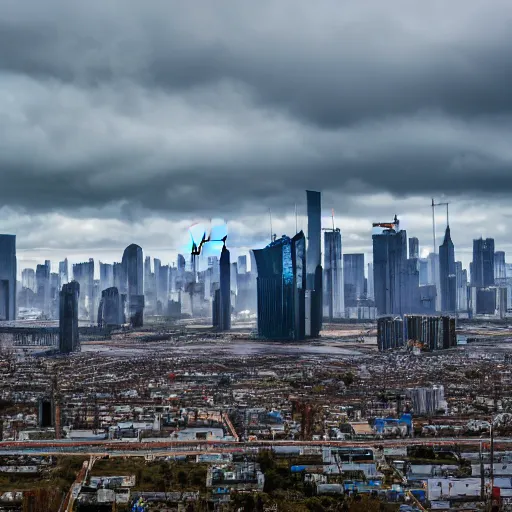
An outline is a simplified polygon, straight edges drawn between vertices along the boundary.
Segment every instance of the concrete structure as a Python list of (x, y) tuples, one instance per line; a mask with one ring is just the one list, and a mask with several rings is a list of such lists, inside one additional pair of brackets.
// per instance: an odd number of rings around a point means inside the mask
[(404, 346), (403, 327), (403, 322), (400, 316), (384, 316), (377, 319), (377, 342), (379, 351), (384, 351), (392, 349), (400, 348)]
[(128, 308), (130, 323), (135, 327), (139, 327), (143, 325), (144, 298), (144, 271), (143, 252), (141, 247), (135, 244), (131, 244), (125, 250), (123, 254), (122, 261), (123, 268), (126, 279)]
[(46, 317), (50, 318), (50, 283), (51, 265), (49, 260), (45, 260), (45, 264), (38, 264), (36, 267), (36, 284), (37, 304), (39, 308)]
[(61, 285), (66, 284), (69, 282), (69, 267), (67, 258), (66, 257), (63, 261), (59, 262), (59, 277)]
[(402, 318), (399, 316), (390, 316), (377, 318), (377, 342), (379, 351), (407, 347), (411, 349), (416, 348), (427, 351), (436, 351), (455, 347), (457, 344), (455, 329), (455, 318), (444, 316), (406, 315)]
[(344, 302), (346, 307), (352, 307), (357, 306), (359, 300), (363, 299), (364, 295), (364, 285), (365, 281), (364, 270), (364, 254), (361, 253), (357, 254), (343, 254), (343, 271), (344, 293)]
[(307, 288), (310, 292), (311, 302), (310, 321), (310, 330), (307, 334), (316, 337), (319, 335), (322, 325), (323, 308), (322, 306), (323, 294), (322, 290), (323, 282), (321, 262), (321, 192), (306, 190), (307, 198), (308, 232), (307, 261), (306, 259), (307, 279)]
[(38, 291), (37, 290), (36, 285), (36, 280), (35, 273), (34, 269), (28, 268), (22, 270), (22, 288), (26, 288), (31, 290), (34, 292)]
[(111, 287), (102, 291), (101, 295), (101, 299), (98, 311), (98, 326), (101, 327), (118, 326), (125, 323), (125, 317), (124, 313), (125, 307), (126, 295), (120, 295), (116, 287)]
[(374, 276), (373, 263), (368, 263), (367, 268), (367, 299), (374, 301)]
[(94, 259), (90, 258), (88, 262), (84, 262), (73, 265), (73, 280), (77, 282), (80, 287), (79, 310), (79, 319), (88, 321), (92, 324), (96, 322), (96, 317), (97, 311), (95, 306), (94, 285)]
[(59, 334), (59, 349), (61, 353), (69, 353), (78, 349), (79, 345), (78, 318), (80, 287), (79, 282), (73, 281), (62, 286), (60, 294)]
[(220, 268), (220, 282), (218, 288), (216, 288), (213, 304), (212, 318), (214, 327), (221, 331), (231, 330), (231, 276), (230, 253), (224, 244), (222, 249), (219, 268)]
[(100, 270), (100, 291), (103, 291), (114, 286), (114, 281), (113, 264), (103, 263), (100, 260), (99, 264)]
[(418, 238), (414, 237), (410, 237), (412, 238), (409, 238), (409, 258), (412, 259), (419, 259), (419, 242)]
[(17, 271), (16, 248), (16, 236), (3, 234), (0, 237), (0, 320), (15, 320), (17, 308), (16, 303), (16, 281)]
[(473, 241), (473, 259), (471, 267), (471, 286), (479, 288), (485, 288), (494, 285), (494, 259), (495, 249), (494, 239), (490, 238), (484, 239), (481, 238)]
[(507, 276), (506, 271), (505, 251), (496, 251), (494, 255), (494, 275), (495, 281), (497, 280), (506, 279)]
[(456, 286), (456, 307), (459, 312), (467, 311), (468, 307), (468, 302), (467, 297), (468, 291), (468, 287), (467, 270), (462, 268), (462, 262), (458, 261), (455, 264)]
[(324, 232), (324, 314), (331, 320), (334, 318), (340, 318), (345, 316), (344, 288), (343, 281), (342, 256), (342, 248), (341, 233), (339, 229), (333, 231), (329, 230)]

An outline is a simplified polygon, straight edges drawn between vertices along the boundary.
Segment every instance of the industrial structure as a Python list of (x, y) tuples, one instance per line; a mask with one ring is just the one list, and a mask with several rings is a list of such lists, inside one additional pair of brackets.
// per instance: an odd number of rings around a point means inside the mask
[(456, 327), (456, 321), (454, 317), (444, 316), (410, 315), (404, 315), (404, 317), (396, 316), (389, 316), (379, 317), (377, 321), (377, 342), (379, 351), (383, 351), (394, 349), (406, 348), (411, 350), (430, 351), (445, 350), (457, 346)]

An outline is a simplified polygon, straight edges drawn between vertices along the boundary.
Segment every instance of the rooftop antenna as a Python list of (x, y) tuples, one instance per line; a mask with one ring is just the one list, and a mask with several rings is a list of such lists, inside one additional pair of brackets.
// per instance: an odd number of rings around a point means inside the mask
[(270, 230), (270, 242), (272, 242), (273, 236), (272, 221), (272, 217), (271, 208), (269, 208), (269, 212)]
[(335, 230), (334, 213), (334, 211), (333, 207), (331, 211), (332, 221), (332, 228), (334, 232)]
[(297, 234), (298, 230), (298, 222), (297, 207), (297, 203), (295, 203), (295, 231)]
[(435, 255), (436, 251), (436, 240), (435, 221), (435, 205), (434, 198), (432, 198), (432, 204), (431, 202), (432, 212), (432, 216), (433, 236), (433, 252)]

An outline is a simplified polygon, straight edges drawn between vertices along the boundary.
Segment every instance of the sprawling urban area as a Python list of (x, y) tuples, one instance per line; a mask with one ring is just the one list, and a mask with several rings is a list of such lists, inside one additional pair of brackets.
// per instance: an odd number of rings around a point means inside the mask
[(456, 259), (450, 232), (448, 204), (432, 201), (433, 223), (435, 210), (447, 211), (443, 243), (436, 248), (436, 224), (433, 229), (433, 252), (421, 259), (419, 239), (407, 236), (396, 215), (370, 226), (374, 255), (369, 263), (363, 254), (343, 253), (341, 229), (321, 225), (322, 193), (306, 191), (307, 235), (300, 231), (291, 237), (271, 235), (268, 245), (231, 260), (227, 222), (190, 228), (191, 250), (170, 266), (148, 255), (136, 244), (128, 245), (119, 262), (43, 263), (34, 268), (17, 269), (16, 236), (0, 234), (0, 511), (340, 511), (512, 510), (512, 337), (509, 323), (512, 312), (512, 267), (492, 239), (473, 240), (473, 260), (468, 270)]

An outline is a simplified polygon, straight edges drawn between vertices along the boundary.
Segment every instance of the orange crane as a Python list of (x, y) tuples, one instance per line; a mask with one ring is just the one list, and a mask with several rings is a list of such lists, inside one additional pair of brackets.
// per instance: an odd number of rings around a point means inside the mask
[(399, 225), (399, 221), (397, 216), (396, 213), (393, 222), (380, 222), (374, 223), (373, 222), (372, 227), (380, 227), (393, 230), (398, 231)]

